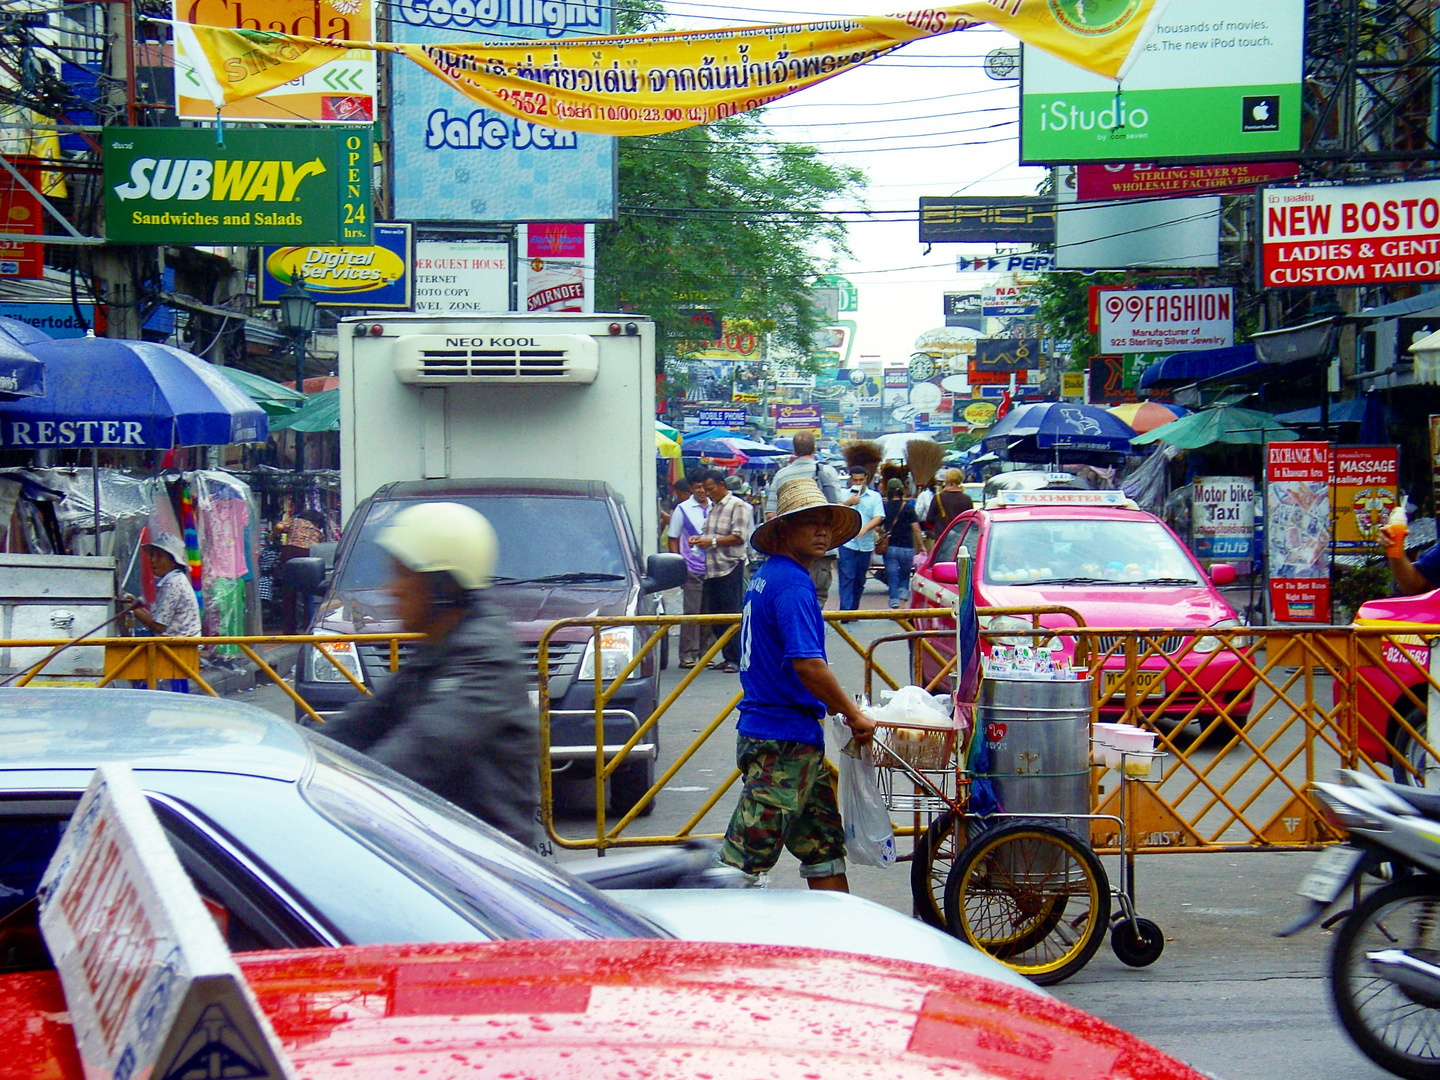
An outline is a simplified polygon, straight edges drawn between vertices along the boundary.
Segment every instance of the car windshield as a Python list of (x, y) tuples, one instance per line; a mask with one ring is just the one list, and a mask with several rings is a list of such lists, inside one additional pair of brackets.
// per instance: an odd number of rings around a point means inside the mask
[(1204, 583), (1195, 567), (1166, 528), (1156, 521), (1103, 518), (1047, 518), (992, 522), (986, 541), (984, 580), (990, 584), (1028, 583), (1130, 585), (1200, 585)]
[[(495, 530), (498, 542), (497, 581), (565, 580), (569, 584), (624, 580), (627, 567), (608, 501), (602, 499), (559, 495), (509, 494), (451, 498), (482, 513)], [(398, 511), (413, 503), (409, 500), (378, 500), (371, 503), (360, 530), (339, 569), (334, 589), (341, 594), (381, 589), (391, 577), (391, 559), (374, 541)]]
[(313, 738), (316, 766), (302, 784), (302, 795), (316, 811), (444, 900), (490, 937), (512, 939), (613, 938), (663, 937), (663, 933), (639, 916), (611, 902), (602, 893), (555, 868), (497, 834), (485, 831), (473, 817), (423, 788), (330, 741)]

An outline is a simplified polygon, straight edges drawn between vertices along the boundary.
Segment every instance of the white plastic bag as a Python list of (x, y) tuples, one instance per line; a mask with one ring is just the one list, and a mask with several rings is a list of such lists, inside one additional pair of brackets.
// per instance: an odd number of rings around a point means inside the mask
[(893, 830), (888, 811), (880, 796), (871, 750), (868, 744), (858, 747), (858, 756), (853, 756), (855, 748), (846, 752), (854, 733), (838, 716), (831, 721), (839, 775), (837, 792), (840, 813), (845, 834), (848, 858), (858, 865), (889, 867), (897, 861)]
[(923, 688), (915, 685), (904, 685), (891, 694), (886, 702), (877, 709), (871, 711), (871, 715), (878, 721), (888, 724), (905, 727), (950, 727), (954, 723), (951, 711)]

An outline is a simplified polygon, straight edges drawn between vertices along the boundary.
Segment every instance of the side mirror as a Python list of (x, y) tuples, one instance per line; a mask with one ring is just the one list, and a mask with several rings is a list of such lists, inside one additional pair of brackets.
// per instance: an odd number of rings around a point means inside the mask
[(958, 570), (956, 562), (935, 563), (931, 568), (931, 574), (934, 581), (941, 584), (958, 584)]
[(684, 586), (688, 571), (683, 555), (674, 553), (660, 553), (647, 557), (645, 575), (641, 583), (642, 589), (646, 594)]
[(1225, 586), (1233, 584), (1237, 578), (1236, 568), (1232, 564), (1216, 563), (1211, 566), (1209, 573), (1213, 584), (1217, 586)]
[(324, 559), (317, 557), (296, 557), (286, 562), (281, 570), (281, 584), (302, 595), (319, 595), (325, 591), (325, 568)]

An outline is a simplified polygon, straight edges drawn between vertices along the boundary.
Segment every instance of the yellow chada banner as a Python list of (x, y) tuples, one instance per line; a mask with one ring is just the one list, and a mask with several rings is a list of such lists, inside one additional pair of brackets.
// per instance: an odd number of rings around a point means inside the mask
[(889, 16), (546, 42), (423, 44), (321, 40), (177, 23), (188, 56), (207, 58), (212, 71), (202, 76), (216, 106), (260, 93), (339, 57), (347, 49), (368, 48), (405, 55), (483, 106), (549, 127), (616, 136), (656, 134), (702, 124), (759, 107), (884, 56), (910, 42), (986, 24), (1005, 30), (1023, 42), (1100, 75), (1120, 80), (1142, 51), (1169, 0), (973, 0), (965, 3)]

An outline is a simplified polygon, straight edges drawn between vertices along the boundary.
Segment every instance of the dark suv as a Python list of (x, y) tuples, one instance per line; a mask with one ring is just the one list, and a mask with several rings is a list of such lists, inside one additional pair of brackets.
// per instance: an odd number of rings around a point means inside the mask
[[(490, 598), (508, 611), (529, 666), (532, 702), (537, 700), (538, 643), (547, 626), (569, 617), (648, 615), (656, 612), (655, 593), (684, 583), (685, 569), (681, 555), (652, 555), (644, 564), (622, 498), (608, 484), (592, 481), (478, 479), (399, 482), (383, 487), (356, 508), (336, 552), (334, 569), (310, 632), (317, 634), (380, 633), (400, 630), (386, 586), (391, 560), (375, 543), (376, 536), (401, 508), (416, 501), (454, 501), (473, 507), (487, 518), (497, 533), (499, 554)], [(594, 632), (578, 626), (556, 632), (548, 645), (552, 769), (577, 778), (594, 775)], [(658, 645), (611, 698), (605, 713), (605, 743), (612, 750), (624, 744), (655, 707), (662, 656)], [(328, 660), (306, 645), (297, 659), (295, 689), (321, 715), (338, 713), (358, 697), (358, 692)], [(611, 781), (611, 803), (618, 814), (629, 810), (654, 781), (659, 725), (631, 753)], [(600, 669), (608, 684), (646, 641), (643, 627), (604, 630), (601, 640)], [(390, 676), (387, 644), (364, 644), (332, 653), (361, 681), (373, 688)], [(402, 660), (414, 645), (401, 643)]]

